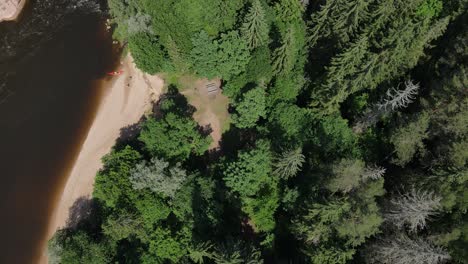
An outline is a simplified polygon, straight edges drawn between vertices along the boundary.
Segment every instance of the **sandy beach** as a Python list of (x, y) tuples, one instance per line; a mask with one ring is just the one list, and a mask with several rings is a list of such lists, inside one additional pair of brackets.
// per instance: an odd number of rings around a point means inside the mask
[(26, 2), (26, 0), (0, 0), (0, 22), (5, 21), (11, 21), (16, 20), (21, 13), (22, 10)]
[[(69, 216), (69, 210), (76, 200), (83, 197), (87, 198), (91, 198), (96, 173), (102, 166), (101, 158), (110, 151), (115, 142), (119, 138), (121, 128), (137, 123), (144, 114), (151, 109), (152, 101), (156, 101), (163, 89), (163, 80), (156, 76), (151, 76), (143, 73), (136, 68), (129, 55), (124, 61), (120, 69), (124, 71), (122, 75), (114, 77), (115, 79), (108, 83), (112, 86), (105, 88), (105, 93), (99, 106), (95, 119), (92, 124), (76, 161), (69, 175), (60, 199), (57, 204), (49, 226), (48, 239), (52, 236), (56, 230), (65, 227)], [(44, 259), (41, 263), (46, 263)]]

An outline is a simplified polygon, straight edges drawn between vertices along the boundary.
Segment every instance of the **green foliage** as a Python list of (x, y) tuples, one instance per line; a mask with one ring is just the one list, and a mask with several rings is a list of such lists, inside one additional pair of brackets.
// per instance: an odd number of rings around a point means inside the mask
[(330, 248), (320, 247), (320, 248), (312, 250), (306, 254), (310, 256), (311, 263), (316, 264), (344, 264), (348, 263), (348, 261), (352, 260), (354, 255), (356, 251), (354, 250), (345, 250), (338, 248)]
[(239, 195), (243, 205), (243, 209), (250, 217), (257, 230), (267, 232), (272, 230), (275, 225), (275, 221), (273, 217), (276, 209), (279, 203), (279, 198), (277, 188), (277, 183), (274, 178), (270, 175), (271, 171), (272, 154), (269, 149), (269, 144), (264, 141), (258, 141), (256, 148), (246, 152), (239, 153), (237, 160), (228, 164), (224, 174), (224, 179), (227, 185), (231, 190)]
[(269, 25), (266, 20), (266, 16), (265, 11), (260, 0), (254, 0), (245, 18), (245, 20), (242, 26), (242, 34), (246, 41), (250, 49), (254, 49), (258, 47), (263, 45), (268, 44)]
[(253, 224), (253, 228), (257, 231), (264, 232), (270, 232), (274, 230), (276, 223), (275, 217), (274, 216), (279, 204), (279, 195), (275, 185), (269, 185), (265, 184), (257, 191), (257, 195), (254, 197), (245, 197), (243, 200), (243, 206), (242, 208), (245, 213), (250, 216), (250, 220), (251, 220)]
[(273, 74), (272, 72), (273, 70), (271, 64), (271, 56), (269, 48), (265, 46), (262, 46), (255, 49), (252, 53), (251, 58), (246, 68), (246, 79), (253, 82), (266, 81), (266, 82), (270, 80)]
[(87, 234), (82, 231), (75, 233), (70, 236), (66, 236), (65, 231), (59, 231), (54, 237), (50, 245), (48, 246), (52, 247), (60, 245), (57, 252), (59, 256), (59, 263), (81, 264), (82, 263), (94, 263), (101, 264), (110, 263), (110, 252), (105, 243), (97, 243)]
[[(120, 144), (103, 159), (103, 167), (96, 176), (93, 215), (73, 227), (59, 231), (49, 245), (50, 261), (57, 263), (245, 263), (305, 263), (324, 264), (373, 262), (378, 263), (435, 263), (449, 260), (455, 263), (466, 263), (468, 242), (468, 174), (466, 168), (468, 160), (467, 38), (465, 0), (324, 0), (319, 3), (304, 0), (109, 0), (111, 22), (116, 24), (114, 36), (128, 45), (138, 67), (147, 73), (168, 73), (172, 83), (180, 83), (184, 93), (206, 80), (192, 80), (184, 75), (221, 79), (222, 94), (229, 98), (233, 126), (222, 133), (219, 147), (207, 152), (210, 141), (206, 131), (192, 117), (204, 119), (197, 114), (211, 107), (211, 95), (195, 114), (181, 94), (174, 93), (172, 86), (156, 107), (157, 112), (143, 123), (135, 138)], [(399, 194), (412, 185), (427, 191)], [(214, 134), (218, 133), (216, 123), (210, 121)]]
[(175, 114), (171, 112), (164, 116), (160, 121), (152, 118), (148, 119), (143, 125), (142, 131), (138, 139), (145, 144), (145, 147), (152, 155), (165, 157), (171, 159), (177, 159), (184, 160), (188, 158), (190, 154), (201, 155), (207, 150), (211, 139), (203, 136), (198, 131), (198, 125), (193, 119)]
[(429, 116), (426, 114), (422, 114), (424, 115), (419, 116), (417, 120), (413, 121), (406, 125), (397, 129), (391, 137), (390, 139), (391, 143), (395, 146), (396, 158), (392, 161), (396, 164), (402, 166), (410, 162), (416, 153), (419, 152), (420, 154), (424, 153), (425, 148), (424, 145), (423, 140), (428, 137), (427, 130), (429, 126)]
[(193, 48), (191, 51), (191, 55), (193, 66), (198, 74), (205, 77), (211, 79), (219, 75), (218, 66), (218, 47), (211, 37), (204, 31), (202, 31), (196, 35), (192, 38), (192, 42)]
[(143, 224), (141, 220), (134, 217), (128, 214), (124, 214), (126, 215), (114, 216), (114, 215), (107, 219), (107, 222), (103, 224), (102, 229), (103, 227), (103, 233), (107, 236), (113, 241), (119, 241), (128, 238), (132, 235), (137, 234), (142, 231), (142, 226)]
[(288, 30), (284, 34), (281, 45), (274, 51), (273, 56), (273, 68), (275, 74), (286, 75), (291, 71), (294, 66), (296, 55), (294, 32), (292, 28), (288, 28)]
[(144, 220), (144, 222), (147, 226), (151, 226), (159, 221), (167, 218), (171, 212), (171, 209), (162, 198), (158, 197), (153, 197), (155, 196), (145, 193), (138, 197), (138, 198), (135, 202), (135, 206), (138, 211), (141, 215)]
[(356, 137), (352, 130), (349, 128), (347, 120), (340, 117), (327, 116), (321, 119), (320, 126), (318, 133), (319, 141), (318, 146), (323, 149), (323, 152), (328, 153), (344, 154), (345, 153), (355, 153), (356, 143)]
[(219, 51), (217, 56), (218, 70), (220, 74), (225, 80), (229, 80), (233, 77), (238, 75), (245, 71), (246, 66), (250, 60), (250, 56), (247, 44), (244, 39), (242, 39), (237, 31), (231, 31), (225, 34), (221, 34), (221, 38), (219, 44)]
[[(312, 34), (312, 42), (316, 43), (322, 34), (329, 39), (337, 38), (346, 43), (345, 48), (332, 57), (326, 74), (320, 88), (314, 90), (312, 100), (321, 101), (323, 107), (330, 111), (336, 111), (341, 103), (351, 94), (367, 89), (373, 89), (386, 80), (390, 80), (403, 75), (406, 70), (413, 68), (424, 54), (425, 47), (433, 40), (442, 35), (448, 25), (448, 17), (433, 21), (427, 16), (421, 16), (415, 20), (415, 15), (418, 11), (420, 1), (381, 1), (369, 6), (369, 1), (341, 1), (346, 3), (334, 5), (334, 1), (327, 1), (318, 16), (313, 19), (317, 21)], [(351, 7), (351, 11), (345, 15), (334, 15), (343, 12), (340, 7)], [(355, 23), (348, 23), (348, 15), (352, 15)], [(344, 30), (336, 30), (335, 25), (339, 27), (345, 26)], [(333, 32), (337, 32), (340, 36), (334, 36)], [(345, 28), (348, 24), (352, 28)], [(361, 32), (359, 35), (354, 32)]]
[(257, 87), (250, 90), (244, 94), (240, 102), (236, 103), (236, 113), (233, 117), (233, 122), (237, 127), (242, 128), (247, 128), (255, 126), (256, 122), (261, 118), (266, 116), (266, 95), (265, 91), (263, 87)]
[(326, 204), (314, 203), (310, 205), (306, 215), (305, 215), (299, 220), (294, 223), (293, 228), (296, 235), (301, 239), (309, 243), (317, 244), (321, 242), (327, 242), (332, 236), (333, 229), (330, 226), (340, 221), (344, 215), (351, 210), (351, 204), (343, 199), (341, 200), (333, 201)]
[(132, 52), (132, 55), (138, 68), (150, 74), (154, 74), (162, 70), (165, 59), (165, 53), (162, 49), (162, 47), (156, 37), (145, 33), (139, 33), (134, 35), (129, 38), (129, 47)]
[(331, 191), (335, 192), (339, 191), (348, 192), (359, 186), (361, 180), (364, 173), (365, 165), (363, 161), (357, 159), (353, 160), (349, 159), (342, 159), (339, 163), (332, 165), (332, 173), (333, 177), (327, 186)]
[(174, 263), (176, 263), (187, 253), (187, 249), (185, 243), (185, 239), (176, 235), (175, 238), (171, 233), (171, 231), (163, 228), (157, 228), (151, 238), (148, 253), (149, 251), (149, 255), (145, 256), (142, 263), (154, 263), (154, 259), (161, 261), (166, 261), (168, 260)]
[[(292, 226), (293, 232), (297, 238), (304, 242), (304, 249), (311, 258), (313, 263), (319, 263), (316, 261), (325, 261), (325, 263), (343, 263), (350, 259), (356, 251), (355, 249), (373, 235), (379, 232), (379, 228), (383, 221), (378, 208), (375, 198), (384, 194), (383, 184), (383, 180), (379, 180), (364, 184), (356, 190), (356, 195), (340, 198), (332, 197), (331, 200), (324, 203), (310, 202), (306, 203), (307, 211), (295, 219)], [(337, 241), (342, 241), (337, 248)]]
[(305, 157), (302, 153), (302, 151), (299, 147), (298, 149), (294, 149), (289, 151), (284, 152), (276, 158), (275, 167), (274, 173), (284, 179), (287, 179), (294, 176), (300, 171), (302, 166), (305, 161)]
[(435, 17), (439, 15), (443, 8), (443, 2), (439, 0), (425, 0), (418, 9), (417, 12), (418, 15), (428, 17)]
[(267, 142), (261, 141), (257, 143), (257, 147), (249, 151), (246, 151), (239, 153), (237, 160), (233, 162), (229, 163), (224, 173), (224, 179), (228, 187), (242, 196), (255, 196), (257, 193), (263, 186), (271, 183), (274, 179), (270, 176), (271, 168), (272, 155), (270, 152)]
[(193, 67), (199, 75), (211, 79), (215, 77), (221, 77), (228, 80), (235, 76), (236, 76), (245, 71), (246, 66), (250, 58), (246, 42), (240, 37), (237, 31), (231, 31), (225, 34), (221, 34), (220, 40), (213, 40), (206, 32), (202, 31), (192, 39), (193, 48), (191, 52), (191, 56), (193, 63)]
[(272, 130), (276, 131), (285, 139), (293, 141), (301, 141), (305, 138), (303, 133), (309, 123), (308, 121), (307, 110), (303, 108), (301, 108), (294, 104), (281, 103), (276, 105), (269, 117), (270, 119), (270, 125), (272, 126)]
[(169, 168), (169, 163), (161, 159), (153, 158), (149, 165), (144, 161), (136, 165), (135, 169), (133, 169), (130, 178), (133, 188), (137, 190), (148, 188), (152, 191), (159, 193), (167, 197), (174, 197), (176, 191), (180, 189), (187, 176), (185, 170), (181, 169), (180, 164), (176, 164), (176, 166)]
[(277, 20), (281, 21), (280, 22), (280, 26), (282, 24), (292, 24), (296, 23), (301, 20), (302, 20), (302, 13), (304, 9), (300, 1), (290, 0), (281, 0), (276, 3), (274, 7), (276, 14)]
[(118, 151), (113, 151), (105, 156), (103, 159), (103, 169), (98, 172), (96, 178), (94, 188), (93, 197), (101, 201), (111, 208), (115, 207), (120, 199), (133, 193), (131, 184), (129, 177), (132, 169), (137, 163), (141, 159), (141, 155), (130, 147), (128, 146), (123, 149)]

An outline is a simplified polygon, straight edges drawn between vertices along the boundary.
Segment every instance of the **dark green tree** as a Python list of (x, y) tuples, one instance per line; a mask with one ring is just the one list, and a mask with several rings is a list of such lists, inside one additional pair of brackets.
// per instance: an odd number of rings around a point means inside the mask
[(247, 128), (255, 126), (256, 122), (261, 118), (266, 116), (266, 94), (264, 88), (260, 87), (257, 87), (245, 93), (242, 98), (240, 102), (235, 105), (236, 109), (236, 113), (233, 117), (233, 121), (236, 126), (240, 128)]
[(197, 123), (191, 118), (181, 116), (170, 112), (165, 115), (162, 119), (158, 120), (151, 118), (144, 123), (139, 139), (141, 141), (145, 144), (145, 148), (153, 155), (157, 155), (171, 159), (177, 159), (184, 160), (188, 158), (190, 154), (201, 155), (207, 150), (211, 140), (209, 137), (200, 134)]

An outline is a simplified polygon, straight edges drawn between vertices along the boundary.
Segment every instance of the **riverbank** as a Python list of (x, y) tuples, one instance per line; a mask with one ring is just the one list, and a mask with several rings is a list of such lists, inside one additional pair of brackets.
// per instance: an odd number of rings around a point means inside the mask
[[(66, 226), (69, 218), (71, 208), (78, 199), (85, 198), (91, 198), (95, 176), (97, 172), (102, 166), (101, 158), (110, 151), (116, 141), (120, 136), (122, 128), (137, 123), (144, 114), (151, 109), (152, 102), (157, 100), (163, 89), (163, 81), (159, 77), (146, 75), (137, 69), (129, 55), (123, 62), (120, 68), (124, 73), (110, 81), (105, 90), (105, 94), (100, 104), (95, 118), (68, 177), (62, 193), (51, 218), (47, 239), (49, 239), (57, 230)], [(44, 250), (44, 259), (46, 250)], [(46, 263), (44, 260), (40, 263)]]
[(26, 1), (27, 0), (0, 0), (0, 22), (5, 21), (12, 21), (17, 19), (25, 5)]

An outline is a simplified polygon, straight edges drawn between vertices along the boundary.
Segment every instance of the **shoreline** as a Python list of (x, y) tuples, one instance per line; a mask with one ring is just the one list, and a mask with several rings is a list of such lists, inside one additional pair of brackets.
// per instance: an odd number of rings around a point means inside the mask
[(1, 13), (0, 16), (0, 22), (9, 21), (16, 21), (19, 17), (22, 12), (22, 11), (25, 6), (27, 0), (20, 0), (20, 2), (16, 5), (14, 13), (8, 16), (4, 16), (2, 17)]
[(157, 76), (150, 76), (138, 70), (129, 55), (124, 59), (122, 64), (119, 68), (123, 70), (123, 74), (105, 82), (102, 98), (88, 132), (75, 161), (74, 161), (54, 204), (46, 235), (40, 246), (41, 254), (39, 263), (47, 263), (47, 243), (57, 230), (66, 227), (70, 214), (70, 210), (80, 198), (88, 199), (92, 197), (95, 176), (102, 166), (101, 158), (110, 152), (116, 141), (120, 136), (121, 129), (138, 122), (144, 114), (151, 110), (152, 102), (158, 99), (162, 91), (164, 83), (162, 79)]

